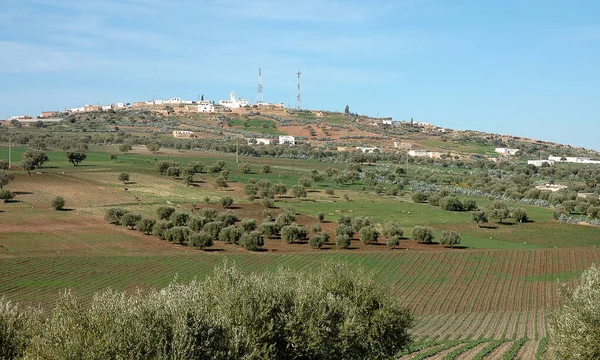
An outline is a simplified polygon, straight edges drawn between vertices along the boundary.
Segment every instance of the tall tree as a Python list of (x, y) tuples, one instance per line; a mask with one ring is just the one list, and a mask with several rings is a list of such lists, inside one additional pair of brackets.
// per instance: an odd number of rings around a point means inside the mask
[(45, 152), (39, 150), (29, 149), (22, 155), (21, 164), (22, 168), (30, 174), (32, 170), (42, 166), (45, 162), (49, 161), (48, 157)]
[(350, 105), (346, 105), (344, 112), (345, 114), (349, 114), (350, 113), (349, 106)]

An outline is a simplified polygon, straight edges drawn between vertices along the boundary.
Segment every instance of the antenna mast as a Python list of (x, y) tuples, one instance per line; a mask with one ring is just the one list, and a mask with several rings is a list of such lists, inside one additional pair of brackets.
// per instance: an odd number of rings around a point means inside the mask
[(263, 103), (263, 92), (262, 79), (261, 68), (259, 68), (258, 71), (258, 86), (257, 97), (256, 101), (258, 105), (259, 104)]
[(301, 73), (299, 70), (297, 73), (298, 80), (297, 91), (297, 109), (300, 110), (301, 108), (301, 99), (300, 82), (300, 77)]

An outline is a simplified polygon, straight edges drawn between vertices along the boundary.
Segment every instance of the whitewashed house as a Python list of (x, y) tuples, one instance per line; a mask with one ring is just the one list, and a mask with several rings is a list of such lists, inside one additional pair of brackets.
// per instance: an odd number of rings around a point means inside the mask
[(548, 164), (548, 165), (552, 166), (556, 163), (555, 162), (554, 160), (545, 160), (541, 159), (543, 160), (528, 160), (528, 164), (536, 166), (536, 167), (540, 167), (544, 164)]
[(284, 144), (289, 145), (295, 145), (295, 137), (293, 136), (279, 136), (279, 144), (284, 145)]
[(221, 100), (220, 99), (219, 104), (225, 107), (232, 108), (241, 108), (245, 107), (249, 104), (247, 99), (242, 99), (240, 98), (236, 99), (235, 94), (236, 93), (232, 90), (230, 94), (230, 99), (228, 100)]
[(519, 149), (501, 148), (495, 148), (495, 152), (505, 155), (511, 155), (509, 156), (515, 155), (521, 150)]
[(198, 112), (201, 113), (211, 113), (215, 111), (215, 108), (213, 103), (209, 101), (200, 101), (198, 105)]

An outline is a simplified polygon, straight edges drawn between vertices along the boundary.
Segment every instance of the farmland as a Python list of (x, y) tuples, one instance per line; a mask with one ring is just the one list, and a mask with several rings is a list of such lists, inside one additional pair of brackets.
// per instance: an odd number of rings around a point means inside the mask
[[(63, 151), (55, 149), (47, 152), (50, 161), (30, 175), (20, 171), (8, 186), (18, 202), (0, 204), (0, 295), (24, 305), (51, 306), (61, 291), (67, 288), (87, 299), (96, 291), (108, 288), (129, 292), (168, 285), (172, 281), (183, 283), (206, 276), (222, 262), (232, 262), (246, 272), (274, 271), (278, 266), (310, 271), (326, 260), (348, 262), (370, 272), (376, 281), (387, 287), (418, 319), (412, 333), (416, 342), (401, 357), (416, 359), (427, 357), (469, 359), (486, 354), (486, 358), (499, 358), (510, 352), (523, 359), (543, 355), (547, 337), (545, 319), (547, 310), (558, 306), (557, 289), (560, 281), (572, 282), (587, 267), (600, 261), (600, 228), (563, 223), (552, 220), (552, 209), (514, 203), (527, 209), (531, 221), (522, 223), (513, 221), (481, 227), (472, 222), (470, 212), (450, 212), (431, 205), (413, 203), (408, 190), (387, 197), (363, 190), (364, 181), (337, 183), (328, 178), (312, 183), (306, 198), (275, 196), (273, 213), (292, 207), (297, 213), (297, 223), (308, 226), (315, 224), (317, 212), (324, 212), (323, 230), (333, 238), (339, 215), (370, 217), (379, 228), (386, 219), (398, 222), (406, 234), (397, 248), (388, 249), (381, 239), (377, 244), (364, 244), (354, 238), (349, 249), (339, 249), (331, 242), (318, 249), (311, 249), (305, 242), (286, 244), (278, 239), (267, 239), (261, 252), (248, 252), (238, 246), (217, 241), (208, 251), (177, 245), (137, 231), (109, 224), (104, 218), (105, 209), (116, 206), (150, 217), (155, 216), (157, 206), (169, 204), (181, 211), (191, 211), (193, 207), (221, 209), (218, 200), (230, 195), (235, 201), (231, 210), (241, 217), (253, 217), (260, 221), (266, 208), (258, 202), (247, 200), (244, 187), (251, 179), (263, 179), (291, 187), (314, 169), (321, 172), (328, 168), (344, 169), (346, 164), (281, 158), (272, 159), (240, 157), (240, 162), (248, 162), (253, 170), (248, 174), (238, 171), (234, 155), (211, 152), (162, 150), (152, 155), (142, 147), (135, 147), (131, 154), (119, 154), (117, 160), (109, 160), (109, 154), (116, 152), (112, 146), (98, 146), (90, 149), (84, 162), (78, 167), (68, 163)], [(189, 161), (200, 161), (206, 165), (222, 160), (230, 171), (228, 188), (215, 187), (217, 175), (205, 171), (195, 176), (193, 186), (186, 186), (181, 179), (160, 175), (154, 168), (160, 160), (177, 160), (183, 169)], [(409, 238), (411, 228), (416, 225), (432, 226), (436, 238), (445, 230), (461, 232), (460, 248), (448, 249), (439, 244), (421, 244)], [(409, 181), (430, 168), (426, 164), (408, 166), (405, 176)], [(64, 197), (67, 211), (55, 211), (49, 203), (57, 195)], [(480, 207), (489, 207), (492, 201), (483, 197), (474, 197)], [(124, 171), (131, 175), (127, 183), (119, 181), (117, 176)], [(272, 171), (264, 175), (259, 171), (264, 164), (270, 165)], [(15, 148), (12, 155), (18, 159), (26, 149)], [(0, 148), (0, 158), (6, 158), (6, 148)], [(329, 189), (334, 190), (333, 196), (324, 192)]]

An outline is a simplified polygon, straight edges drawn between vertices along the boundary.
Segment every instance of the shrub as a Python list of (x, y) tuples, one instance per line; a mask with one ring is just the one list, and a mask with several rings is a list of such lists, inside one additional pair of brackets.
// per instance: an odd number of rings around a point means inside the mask
[(259, 231), (251, 231), (253, 232), (243, 234), (240, 239), (240, 245), (245, 249), (249, 251), (256, 251), (264, 245), (264, 239)]
[(336, 195), (335, 194), (335, 193), (334, 189), (326, 189), (325, 191), (325, 195), (326, 194), (330, 196)]
[(195, 217), (190, 217), (187, 223), (187, 225), (192, 231), (199, 232), (203, 229), (204, 225), (208, 222), (208, 218), (201, 216), (193, 216)]
[(216, 221), (211, 221), (213, 222), (209, 222), (204, 226), (203, 231), (211, 235), (214, 240), (217, 240), (221, 230), (224, 228), (224, 224), (222, 222)]
[(234, 201), (231, 197), (227, 196), (221, 199), (221, 204), (223, 208), (228, 208), (232, 206)]
[(263, 206), (265, 206), (265, 208), (273, 208), (274, 206), (274, 201), (272, 199), (268, 198), (263, 198), (262, 201)]
[(235, 224), (238, 220), (237, 216), (234, 212), (230, 211), (226, 211), (221, 213), (220, 213), (215, 217), (215, 221), (221, 222), (226, 226)]
[(404, 234), (404, 232), (400, 224), (395, 222), (387, 221), (385, 222), (384, 222), (382, 234), (387, 237), (397, 237), (401, 238)]
[(280, 230), (280, 227), (276, 222), (272, 221), (264, 221), (261, 225), (261, 233), (268, 238), (272, 238), (279, 234)]
[(360, 241), (366, 244), (376, 243), (378, 239), (379, 234), (373, 226), (365, 226), (360, 229), (359, 233), (359, 237)]
[(372, 224), (372, 219), (368, 217), (357, 217), (353, 219), (351, 223), (355, 233), (357, 233), (364, 227), (371, 226)]
[(262, 165), (261, 169), (261, 173), (266, 174), (268, 174), (272, 172), (270, 165), (266, 164), (265, 164), (263, 165)]
[(447, 246), (449, 246), (453, 249), (454, 245), (460, 244), (460, 234), (454, 231), (443, 231), (440, 240), (440, 244)]
[(315, 249), (319, 249), (328, 241), (328, 237), (326, 233), (321, 232), (321, 233), (314, 234), (309, 240), (309, 244), (311, 248)]
[(164, 220), (166, 220), (170, 218), (170, 216), (177, 210), (173, 207), (167, 206), (161, 206), (156, 209), (156, 212), (159, 219)]
[(340, 224), (335, 230), (336, 234), (344, 234), (351, 238), (353, 237), (355, 233), (353, 227), (345, 224)]
[(412, 196), (412, 201), (416, 203), (425, 203), (427, 200), (427, 195), (423, 192), (415, 192)]
[(11, 191), (9, 190), (3, 189), (5, 190), (0, 190), (0, 200), (4, 200), (4, 202), (7, 202), (9, 200), (13, 199), (13, 195)]
[(189, 235), (188, 242), (188, 246), (196, 247), (202, 249), (209, 247), (213, 245), (213, 239), (210, 234), (207, 233), (203, 231), (202, 231), (198, 233), (192, 233)]
[(142, 216), (138, 214), (126, 213), (128, 214), (124, 214), (121, 218), (121, 225), (134, 229), (137, 224), (142, 218)]
[(325, 214), (323, 212), (319, 212), (318, 214), (317, 212), (317, 218), (319, 222), (323, 222), (325, 219)]
[(274, 194), (276, 194), (280, 196), (281, 197), (287, 193), (287, 187), (282, 183), (277, 183), (279, 184), (275, 184), (273, 188)]
[(291, 189), (292, 195), (295, 197), (300, 198), (307, 197), (307, 193), (305, 187), (301, 185), (294, 185)]
[(250, 164), (246, 162), (242, 163), (241, 162), (238, 166), (238, 171), (243, 174), (249, 174), (252, 172), (252, 168)]
[(391, 249), (397, 246), (399, 246), (401, 238), (400, 236), (392, 236), (388, 238), (386, 242), (386, 246)]
[(281, 228), (281, 239), (287, 243), (292, 243), (296, 241), (300, 241), (305, 239), (308, 234), (308, 230), (303, 226), (299, 226), (295, 224), (291, 224)]
[(147, 235), (151, 234), (153, 230), (154, 225), (156, 224), (156, 220), (151, 219), (147, 218), (142, 218), (136, 225), (137, 229), (141, 232), (145, 233)]
[(56, 196), (52, 201), (52, 206), (53, 206), (55, 210), (61, 210), (64, 208), (65, 204), (64, 198), (60, 196)]
[(417, 241), (423, 243), (432, 243), (433, 241), (433, 232), (431, 228), (418, 225), (416, 225), (412, 230), (412, 237)]
[(103, 218), (113, 224), (121, 224), (121, 220), (122, 216), (128, 213), (128, 211), (124, 209), (120, 208), (110, 208), (106, 210), (105, 217)]
[(336, 246), (339, 248), (347, 248), (350, 246), (351, 242), (351, 237), (346, 234), (346, 233), (341, 232), (337, 232), (335, 233), (336, 239), (335, 237)]
[[(217, 268), (203, 280), (184, 284), (173, 283), (165, 288), (130, 294), (108, 290), (96, 294), (87, 301), (82, 301), (70, 293), (65, 293), (47, 313), (19, 311), (4, 300), (0, 300), (0, 329), (6, 324), (14, 324), (8, 341), (0, 349), (0, 357), (7, 358), (58, 359), (82, 358), (97, 359), (105, 358), (214, 359), (221, 360), (229, 358), (250, 359), (390, 359), (410, 343), (409, 330), (413, 323), (410, 313), (387, 288), (377, 283), (368, 272), (345, 264), (328, 262), (311, 271), (292, 271), (285, 269), (251, 275), (236, 268), (225, 265)], [(325, 321), (330, 331), (318, 331)]]
[(250, 218), (245, 218), (243, 219), (242, 220), (240, 225), (245, 232), (249, 232), (257, 229), (257, 224), (256, 219)]
[(168, 168), (166, 172), (168, 176), (175, 177), (179, 177), (181, 174), (181, 170), (179, 167), (175, 166), (172, 166)]
[(338, 219), (338, 224), (342, 225), (342, 224), (350, 226), (352, 225), (352, 219), (350, 216), (344, 215), (340, 215)]
[(593, 264), (589, 269), (583, 272), (580, 283), (575, 289), (571, 289), (564, 285), (559, 289), (563, 305), (552, 312), (548, 318), (549, 349), (556, 359), (600, 359), (600, 323), (599, 319), (600, 309), (600, 269)]
[(223, 176), (222, 175), (218, 177), (217, 177), (215, 181), (215, 186), (218, 188), (226, 188), (228, 187), (228, 183), (227, 179)]
[(188, 221), (190, 217), (188, 213), (181, 211), (176, 211), (171, 214), (171, 215), (169, 219), (176, 225), (174, 226), (186, 226)]
[(198, 213), (199, 213), (199, 215), (204, 217), (208, 219), (209, 221), (213, 221), (216, 217), (218, 215), (218, 211), (216, 209), (210, 208), (201, 208)]
[(313, 234), (318, 233), (322, 231), (321, 225), (318, 223), (313, 223), (311, 229)]
[(282, 212), (275, 220), (277, 224), (281, 227), (288, 225), (289, 225), (295, 221), (296, 219), (295, 213), (292, 212), (288, 210)]
[(243, 233), (242, 229), (239, 227), (234, 225), (230, 225), (220, 230), (219, 235), (219, 240), (228, 243), (238, 244), (241, 237)]
[(477, 205), (475, 200), (471, 199), (466, 199), (463, 204), (465, 212), (466, 211), (474, 211), (478, 209)]
[(129, 173), (123, 172), (121, 172), (118, 177), (118, 180), (125, 183), (129, 181), (129, 177), (130, 179)]
[(527, 211), (523, 208), (516, 208), (512, 210), (512, 212), (511, 217), (515, 218), (516, 221), (521, 223), (529, 221), (528, 220), (528, 216)]
[(192, 231), (186, 226), (175, 226), (165, 231), (165, 235), (166, 239), (170, 242), (178, 243), (182, 245), (187, 244), (188, 237)]
[(167, 240), (167, 230), (171, 229), (174, 225), (172, 221), (166, 220), (158, 220), (154, 226), (153, 229), (153, 234), (159, 238), (163, 240)]
[(439, 205), (441, 209), (448, 211), (464, 211), (464, 209), (463, 205), (458, 199), (453, 196), (448, 196), (441, 198), (439, 201)]
[(482, 211), (472, 212), (472, 220), (477, 223), (478, 227), (480, 226), (480, 223), (487, 223), (489, 219), (486, 213)]

